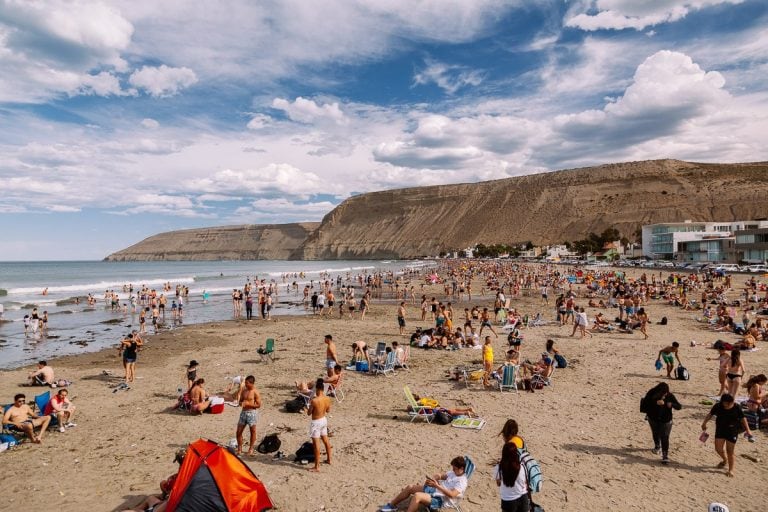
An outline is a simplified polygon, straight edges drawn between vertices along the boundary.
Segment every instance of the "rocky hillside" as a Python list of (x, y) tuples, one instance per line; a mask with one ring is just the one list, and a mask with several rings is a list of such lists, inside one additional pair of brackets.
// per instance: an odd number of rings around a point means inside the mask
[[(231, 259), (264, 259), (266, 254), (275, 259), (391, 259), (436, 255), (442, 251), (458, 250), (477, 244), (516, 243), (530, 240), (536, 244), (558, 243), (584, 238), (587, 233), (614, 227), (630, 237), (641, 224), (687, 220), (725, 220), (768, 218), (768, 163), (728, 164), (701, 164), (670, 160), (616, 164), (531, 175), (481, 183), (414, 188), (368, 193), (350, 198), (331, 211), (313, 232), (311, 225), (248, 226), (182, 231), (158, 235), (109, 257), (113, 259), (219, 259), (224, 255)], [(287, 238), (278, 248), (267, 247), (265, 233), (274, 231)]]
[(105, 260), (114, 261), (198, 260), (280, 260), (299, 259), (301, 255), (298, 250), (309, 234), (317, 228), (320, 223), (297, 223), (295, 224), (228, 226), (185, 230), (162, 233), (148, 238), (130, 247), (109, 255)]

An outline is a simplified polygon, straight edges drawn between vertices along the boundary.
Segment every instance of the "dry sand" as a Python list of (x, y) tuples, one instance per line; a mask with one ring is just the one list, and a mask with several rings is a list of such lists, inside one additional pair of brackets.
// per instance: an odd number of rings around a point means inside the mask
[[(710, 408), (698, 402), (718, 390), (715, 351), (703, 348), (719, 337), (693, 321), (694, 313), (653, 303), (648, 309), (653, 320), (668, 316), (669, 326), (652, 325), (648, 342), (641, 335), (599, 334), (589, 341), (569, 337), (571, 327), (548, 326), (526, 329), (522, 356), (535, 360), (550, 336), (570, 362), (569, 368), (555, 371), (554, 387), (534, 393), (500, 393), (449, 381), (445, 375), (450, 366), (480, 360), (480, 351), (412, 351), (411, 370), (378, 377), (347, 372), (345, 401), (334, 404), (329, 420), (334, 466), (322, 466), (320, 475), (307, 472), (307, 467), (261, 454), (245, 460), (267, 487), (278, 509), (289, 511), (375, 510), (406, 484), (419, 482), (424, 474), (445, 470), (454, 455), (471, 454), (478, 466), (462, 505), (466, 511), (499, 510), (498, 491), (490, 473), (502, 446), (498, 433), (507, 418), (516, 418), (532, 454), (542, 463), (545, 489), (534, 498), (549, 512), (609, 510), (704, 511), (710, 501), (726, 502), (732, 512), (764, 510), (767, 471), (764, 462), (754, 463), (742, 454), (764, 461), (768, 455), (768, 438), (760, 432), (754, 445), (740, 438), (737, 447), (736, 478), (730, 480), (715, 466), (719, 460), (710, 441), (703, 447), (698, 440), (701, 420)], [(223, 414), (193, 417), (168, 411), (189, 359), (198, 359), (210, 392), (220, 391), (240, 367), (254, 376), (264, 402), (258, 436), (280, 431), (282, 450), (291, 454), (307, 437), (307, 415), (283, 413), (282, 404), (293, 396), (293, 380), (315, 378), (323, 372), (324, 333), (334, 334), (341, 358), (348, 359), (353, 339), (398, 341), (395, 306), (376, 303), (365, 320), (286, 317), (270, 322), (225, 322), (190, 327), (150, 337), (137, 362), (137, 381), (130, 390), (114, 393), (102, 371), (123, 372), (115, 350), (63, 358), (52, 363), (58, 375), (75, 381), (69, 393), (79, 410), (76, 427), (63, 434), (51, 429), (41, 446), (27, 443), (0, 455), (5, 478), (0, 481), (3, 510), (110, 511), (134, 505), (146, 494), (158, 492), (158, 482), (176, 471), (172, 453), (200, 436), (225, 443), (233, 438), (239, 409), (227, 406)], [(658, 350), (675, 339), (682, 342), (681, 358), (691, 373), (690, 382), (670, 381), (670, 386), (685, 408), (675, 414), (669, 466), (663, 467), (652, 453), (651, 434), (639, 411), (639, 398), (662, 377), (652, 367)], [(402, 389), (407, 384), (418, 394), (437, 398), (443, 405), (470, 404), (488, 421), (483, 431), (474, 431), (408, 421)], [(5, 403), (21, 390), (29, 399), (41, 389), (20, 387), (29, 368), (0, 372), (0, 396)], [(768, 370), (768, 348), (744, 355), (748, 375)], [(255, 350), (268, 337), (276, 338), (276, 362), (261, 363)], [(544, 311), (551, 320), (553, 307), (543, 310), (535, 296), (513, 301), (513, 306), (528, 312)], [(408, 332), (420, 324), (418, 306), (408, 306)], [(504, 337), (495, 342), (496, 359), (503, 357)], [(472, 304), (491, 306), (492, 296), (473, 299)], [(457, 314), (468, 304), (453, 304)], [(700, 346), (688, 347), (693, 338)]]

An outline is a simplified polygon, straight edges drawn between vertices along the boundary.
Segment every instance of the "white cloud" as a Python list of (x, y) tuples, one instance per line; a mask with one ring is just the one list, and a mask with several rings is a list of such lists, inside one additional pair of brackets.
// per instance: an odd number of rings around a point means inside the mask
[(274, 99), (271, 106), (276, 109), (284, 111), (291, 120), (303, 123), (317, 123), (330, 122), (341, 125), (346, 124), (348, 120), (340, 108), (338, 102), (319, 104), (312, 100), (301, 97), (298, 97), (292, 102), (279, 97)]
[(150, 118), (144, 118), (141, 122), (141, 126), (148, 129), (155, 129), (159, 127), (160, 125), (158, 121), (154, 119)]
[(479, 71), (466, 69), (464, 66), (450, 65), (432, 60), (427, 60), (425, 68), (415, 74), (414, 79), (414, 85), (424, 85), (433, 83), (449, 94), (453, 95), (461, 89), (470, 86), (477, 86), (481, 84), (483, 80), (483, 74)]
[(183, 89), (197, 83), (198, 79), (194, 71), (185, 67), (175, 68), (162, 65), (158, 67), (144, 66), (139, 70), (133, 72), (129, 78), (129, 83), (135, 87), (143, 89), (151, 95), (157, 97), (166, 97), (178, 94), (182, 88)]
[(207, 193), (226, 194), (251, 194), (255, 195), (271, 192), (278, 192), (295, 197), (302, 197), (317, 193), (328, 187), (319, 176), (312, 172), (305, 171), (288, 164), (270, 164), (264, 167), (256, 169), (226, 169), (217, 172), (208, 177), (193, 180), (190, 184), (191, 189)]
[(86, 75), (82, 80), (82, 84), (79, 89), (84, 94), (92, 94), (100, 96), (108, 96), (113, 95), (118, 96), (124, 94), (121, 88), (119, 80), (116, 76), (108, 72), (102, 72), (96, 75)]
[(582, 12), (566, 18), (565, 25), (589, 31), (593, 31), (606, 29), (611, 30), (634, 29), (639, 31), (651, 26), (678, 21), (694, 11), (721, 4), (739, 4), (744, 0), (660, 0), (650, 1), (628, 0), (595, 0), (580, 4), (582, 11), (597, 11), (596, 13)]
[(254, 114), (250, 121), (248, 122), (246, 127), (251, 130), (259, 130), (268, 126), (272, 123), (272, 119), (270, 116), (262, 114)]

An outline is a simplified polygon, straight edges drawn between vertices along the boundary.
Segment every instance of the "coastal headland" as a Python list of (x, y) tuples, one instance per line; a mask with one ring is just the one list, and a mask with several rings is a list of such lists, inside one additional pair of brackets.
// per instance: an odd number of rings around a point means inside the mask
[(187, 230), (158, 234), (110, 255), (105, 259), (119, 261), (249, 259), (330, 260), (339, 259), (404, 259), (438, 255), (442, 252), (459, 251), (477, 244), (512, 244), (530, 241), (536, 244), (558, 244), (611, 228), (630, 238), (644, 224), (690, 220), (705, 221), (768, 218), (768, 163), (706, 164), (668, 159), (614, 164), (535, 174), (487, 182), (410, 188), (367, 193), (348, 198), (326, 215), (320, 224), (251, 225)]

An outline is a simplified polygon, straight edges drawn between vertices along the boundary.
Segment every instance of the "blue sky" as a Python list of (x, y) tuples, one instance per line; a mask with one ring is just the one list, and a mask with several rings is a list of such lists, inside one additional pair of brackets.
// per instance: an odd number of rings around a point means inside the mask
[(221, 1), (109, 1), (0, 0), (0, 260), (97, 259), (160, 231), (216, 225), (317, 221), (351, 194), (403, 187), (479, 181), (611, 162), (671, 158), (710, 162), (768, 161), (768, 3), (763, 0), (495, 0)]

